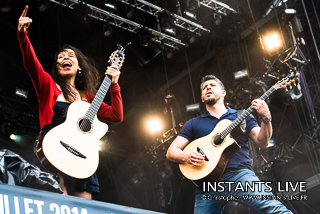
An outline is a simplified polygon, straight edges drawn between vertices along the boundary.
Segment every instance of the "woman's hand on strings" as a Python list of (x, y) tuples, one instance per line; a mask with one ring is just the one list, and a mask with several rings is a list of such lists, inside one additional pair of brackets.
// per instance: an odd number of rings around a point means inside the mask
[(26, 17), (26, 15), (28, 10), (28, 6), (26, 6), (21, 15), (18, 21), (18, 31), (21, 32), (25, 32), (29, 27), (32, 22), (32, 19), (28, 17)]
[(120, 75), (120, 71), (119, 71), (118, 67), (114, 66), (109, 66), (106, 71), (105, 73), (106, 75), (110, 75), (112, 78), (112, 84), (113, 84), (117, 83)]

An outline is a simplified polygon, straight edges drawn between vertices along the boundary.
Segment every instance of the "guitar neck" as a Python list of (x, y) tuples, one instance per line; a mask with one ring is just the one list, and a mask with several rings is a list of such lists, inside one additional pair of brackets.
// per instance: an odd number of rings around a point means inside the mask
[(91, 104), (84, 117), (84, 118), (88, 120), (92, 123), (93, 120), (98, 111), (103, 100), (111, 84), (111, 80), (109, 76), (107, 75), (106, 75), (96, 95)]
[[(250, 107), (248, 108), (228, 126), (225, 130), (221, 132), (221, 139), (223, 139), (237, 127), (243, 120), (251, 114), (253, 110), (250, 105)], [(270, 96), (275, 90), (277, 89), (272, 86), (269, 90), (264, 93), (259, 99), (264, 100)]]

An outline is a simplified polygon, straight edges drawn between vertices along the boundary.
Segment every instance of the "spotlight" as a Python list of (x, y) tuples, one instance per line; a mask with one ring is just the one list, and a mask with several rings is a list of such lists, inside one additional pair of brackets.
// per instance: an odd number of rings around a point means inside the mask
[(197, 10), (200, 6), (200, 1), (198, 0), (187, 0), (187, 9), (193, 11)]
[(176, 28), (168, 28), (163, 30), (167, 33), (175, 36), (176, 34)]
[(151, 41), (150, 37), (147, 35), (145, 35), (139, 34), (138, 37), (140, 45), (144, 47), (148, 47)]
[(113, 11), (117, 11), (117, 5), (109, 1), (106, 1), (104, 5), (105, 5), (106, 8)]
[(271, 34), (273, 35), (264, 38), (264, 41), (266, 45), (267, 49), (269, 49), (269, 50), (277, 47), (281, 44), (279, 38), (277, 34)]
[(196, 41), (196, 37), (197, 36), (194, 35), (190, 36), (189, 41), (191, 44), (195, 43)]
[(46, 1), (42, 0), (38, 0), (38, 5), (40, 13), (41, 12), (45, 12), (48, 8), (48, 3)]
[(214, 13), (213, 12), (213, 16), (215, 21), (215, 25), (220, 25), (222, 21), (222, 16), (218, 14)]
[(160, 121), (156, 119), (155, 119), (151, 121), (150, 121), (148, 125), (151, 132), (154, 133), (161, 130), (162, 129)]
[(248, 70), (247, 68), (236, 72), (233, 72), (234, 79), (235, 81), (240, 79), (247, 78), (248, 78), (249, 74)]
[(17, 127), (11, 123), (9, 122), (3, 122), (1, 126), (1, 131), (3, 136), (4, 135), (6, 139), (10, 139), (9, 138), (12, 140), (16, 138), (17, 132)]
[(292, 8), (286, 8), (284, 12), (287, 14), (296, 14), (296, 10)]
[(283, 47), (282, 44), (280, 37), (277, 33), (273, 33), (266, 36), (262, 39), (263, 49), (264, 47), (269, 54), (270, 55), (275, 55), (273, 54), (277, 53), (282, 50)]
[(1, 10), (0, 8), (1, 12), (6, 13), (10, 11), (11, 9), (11, 4), (9, 0), (7, 1), (3, 1), (1, 4)]
[(173, 56), (173, 52), (174, 51), (170, 50), (166, 53), (168, 54), (166, 55), (168, 59), (171, 59)]
[(11, 140), (15, 140), (16, 139), (16, 135), (15, 134), (11, 134), (10, 137)]
[(161, 27), (164, 29), (169, 29), (173, 28), (174, 24), (173, 19), (170, 17), (161, 17)]
[(112, 27), (110, 25), (106, 24), (104, 25), (103, 26), (103, 33), (105, 37), (107, 37), (111, 36), (111, 35), (113, 31)]
[(186, 112), (200, 111), (200, 104), (199, 103), (195, 103), (195, 104), (186, 105)]
[(133, 9), (131, 8), (126, 7), (125, 10), (126, 8), (126, 17), (131, 20), (135, 18), (135, 13)]
[(15, 93), (15, 94), (17, 97), (21, 97), (27, 99), (28, 97), (28, 91), (22, 89), (16, 88)]
[(197, 20), (197, 14), (194, 12), (187, 10), (185, 11), (184, 12), (185, 16), (189, 18), (193, 18), (191, 19)]
[(292, 21), (293, 29), (294, 29), (296, 34), (299, 35), (303, 32), (303, 29), (302, 24), (298, 16), (296, 15), (294, 15), (292, 19)]

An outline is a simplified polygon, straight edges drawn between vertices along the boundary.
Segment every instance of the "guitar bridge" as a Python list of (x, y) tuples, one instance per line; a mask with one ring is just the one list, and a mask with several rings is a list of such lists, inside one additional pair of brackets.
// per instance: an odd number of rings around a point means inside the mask
[(61, 141), (60, 140), (61, 145), (65, 148), (71, 153), (81, 158), (86, 159), (87, 157), (85, 156), (77, 150), (71, 146)]
[(209, 160), (203, 151), (198, 147), (197, 148), (197, 152), (200, 154), (205, 156), (205, 161), (209, 161)]

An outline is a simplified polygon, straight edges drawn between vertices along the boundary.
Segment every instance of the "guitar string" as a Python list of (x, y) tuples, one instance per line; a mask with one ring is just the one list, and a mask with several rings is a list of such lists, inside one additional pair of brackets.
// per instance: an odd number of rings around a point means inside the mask
[[(97, 97), (97, 99), (94, 99), (92, 104), (89, 108), (87, 112), (80, 125), (80, 130), (85, 131), (90, 131), (93, 120), (100, 107), (99, 105), (99, 108), (96, 108), (97, 104), (102, 103), (104, 96), (101, 95), (106, 94), (108, 89), (111, 84), (111, 81), (109, 77), (107, 75), (104, 80), (95, 97)], [(120, 67), (122, 57), (120, 56), (117, 57), (119, 58), (112, 62), (112, 60), (111, 59), (112, 64), (110, 65)], [(106, 84), (107, 84), (107, 86), (103, 86)]]

